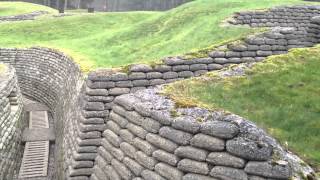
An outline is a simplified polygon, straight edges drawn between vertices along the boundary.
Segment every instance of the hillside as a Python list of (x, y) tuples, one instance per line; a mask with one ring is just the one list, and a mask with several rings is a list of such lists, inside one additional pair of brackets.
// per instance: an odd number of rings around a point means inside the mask
[(5, 2), (0, 2), (0, 16), (10, 16), (29, 13), (36, 11), (47, 11), (51, 13), (56, 13), (57, 11), (51, 8), (44, 6), (30, 3), (24, 2), (15, 2), (3, 1)]
[(48, 17), (44, 17), (32, 22), (27, 22), (7, 23), (0, 26), (0, 46), (5, 47), (46, 46), (56, 48), (64, 51), (73, 56), (83, 67), (104, 67), (119, 66), (132, 63), (150, 61), (171, 55), (177, 55), (203, 48), (222, 42), (238, 38), (253, 32), (253, 30), (248, 28), (230, 27), (221, 27), (222, 21), (229, 17), (235, 12), (245, 10), (266, 8), (286, 4), (300, 4), (305, 2), (298, 0), (252, 0), (248, 3), (242, 0), (231, 0), (227, 1), (223, 0), (198, 0), (165, 12), (140, 12), (118, 13), (79, 14), (69, 17), (58, 18)]
[(320, 46), (313, 48), (299, 49), (293, 50), (287, 55), (275, 56), (268, 58), (265, 62), (255, 65), (253, 69), (247, 72), (248, 77), (235, 77), (230, 79), (220, 80), (214, 77), (214, 73), (205, 77), (191, 79), (176, 83), (167, 87), (167, 94), (183, 105), (201, 104), (201, 105), (212, 108), (225, 109), (256, 122), (259, 126), (264, 128), (284, 145), (292, 151), (298, 154), (319, 170), (320, 166), (320, 123), (320, 85), (319, 81), (320, 73), (319, 69), (320, 65), (319, 55), (320, 51)]

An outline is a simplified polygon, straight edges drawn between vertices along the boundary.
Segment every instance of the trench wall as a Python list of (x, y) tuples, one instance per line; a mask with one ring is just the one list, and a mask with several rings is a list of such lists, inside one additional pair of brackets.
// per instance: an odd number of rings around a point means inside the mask
[(285, 157), (285, 153), (277, 144), (275, 140), (265, 134), (265, 132), (246, 120), (233, 114), (214, 111), (214, 112), (199, 108), (176, 108), (173, 101), (158, 94), (159, 90), (149, 89), (130, 94), (120, 96), (116, 98), (107, 122), (107, 130), (103, 132), (102, 144), (99, 148), (94, 168), (94, 172), (90, 179), (94, 180), (119, 179), (171, 180), (220, 179), (235, 179), (239, 180), (256, 179), (290, 179), (293, 173), (290, 165)]
[(23, 125), (23, 107), (22, 98), (18, 84), (17, 77), (15, 71), (12, 67), (6, 66), (5, 69), (0, 70), (0, 134), (0, 179), (13, 179), (14, 176), (19, 168), (20, 162), (22, 158), (22, 153), (23, 149), (20, 143), (21, 141), (21, 129)]
[(307, 28), (310, 23), (310, 19), (315, 16), (320, 16), (320, 6), (284, 6), (282, 7), (277, 7), (267, 10), (260, 11), (242, 12), (237, 13), (234, 15), (234, 19), (229, 22), (236, 25), (242, 25), (247, 24), (253, 27), (273, 27), (277, 26), (286, 27), (298, 27)]
[[(87, 133), (91, 132), (97, 135), (93, 138), (88, 137), (87, 143), (94, 144), (98, 138), (97, 130), (103, 137), (98, 152), (97, 158), (93, 161), (97, 164), (103, 156), (108, 165), (109, 169), (100, 169), (94, 168), (95, 175), (91, 176), (91, 178), (102, 180), (102, 172), (109, 176), (113, 175), (110, 170), (120, 168), (125, 171), (119, 172), (117, 177), (125, 178), (132, 177), (152, 178), (148, 176), (143, 177), (134, 173), (130, 162), (115, 158), (118, 156), (123, 158), (127, 156), (125, 149), (119, 149), (119, 144), (112, 144), (109, 138), (109, 145), (104, 139), (111, 137), (120, 141), (129, 144), (137, 150), (143, 151), (139, 145), (133, 145), (133, 141), (128, 141), (124, 138), (132, 137), (134, 139), (138, 137), (142, 144), (148, 144), (155, 145), (138, 136), (135, 131), (148, 132), (143, 123), (139, 124), (130, 123), (129, 127), (115, 123), (114, 116), (121, 118), (130, 118), (125, 111), (119, 111), (117, 114), (114, 109), (115, 104), (115, 100), (118, 96), (130, 93), (183, 79), (202, 75), (210, 71), (218, 70), (230, 65), (251, 62), (259, 62), (269, 56), (287, 53), (292, 48), (307, 47), (312, 46), (318, 43), (319, 25), (319, 18), (310, 16), (308, 20), (309, 25), (305, 27), (298, 26), (288, 27), (275, 27), (264, 33), (250, 36), (242, 40), (219, 47), (208, 53), (207, 57), (190, 59), (185, 59), (182, 57), (169, 57), (164, 59), (161, 63), (154, 65), (139, 64), (129, 66), (121, 70), (108, 69), (97, 70), (90, 73), (87, 78), (85, 90), (85, 96), (86, 102), (83, 108), (83, 114), (84, 116), (83, 125), (87, 127)], [(134, 158), (129, 156), (133, 161), (146, 169), (153, 170), (155, 167), (148, 167), (150, 158), (154, 160), (153, 151), (144, 154), (140, 153), (141, 158), (145, 157), (144, 160)], [(77, 173), (70, 175), (75, 178), (80, 177), (85, 180), (92, 169), (91, 167), (79, 167), (74, 169)], [(108, 153), (117, 160), (113, 164), (109, 165)], [(108, 129), (101, 132), (102, 128), (103, 120), (105, 120), (104, 124)], [(265, 175), (258, 174), (258, 176), (265, 177), (269, 177)], [(97, 153), (92, 151), (92, 158)], [(140, 115), (136, 118), (146, 118)], [(97, 128), (96, 123), (102, 124)], [(79, 159), (80, 162), (86, 159)], [(131, 175), (126, 177), (124, 174)], [(120, 135), (120, 129), (123, 134)], [(150, 119), (150, 123), (154, 122)], [(160, 162), (158, 160), (152, 162)], [(152, 132), (156, 134), (159, 132)], [(182, 170), (185, 174), (187, 172)]]
[[(172, 82), (183, 79), (202, 75), (210, 71), (219, 70), (230, 65), (251, 62), (259, 62), (269, 56), (287, 53), (289, 49), (293, 48), (313, 46), (316, 42), (308, 41), (317, 35), (319, 31), (318, 29), (313, 29), (310, 33), (306, 31), (307, 35), (301, 35), (303, 32), (295, 28), (281, 28), (279, 27), (258, 35), (249, 36), (245, 40), (232, 43), (219, 47), (208, 53), (207, 57), (190, 59), (185, 59), (182, 57), (169, 57), (164, 59), (161, 63), (154, 65), (141, 64), (131, 65), (126, 68), (121, 70), (105, 69), (97, 70), (89, 73), (86, 83), (87, 87), (87, 100), (90, 102), (99, 102), (99, 97), (102, 102), (109, 103), (113, 101), (114, 97), (150, 87)], [(99, 95), (107, 96), (109, 98), (103, 98)]]
[[(68, 169), (69, 179), (88, 180), (93, 171), (94, 163), (96, 160), (98, 149), (101, 145), (101, 140), (109, 121), (110, 113), (114, 104), (114, 99), (118, 96), (149, 88), (183, 79), (202, 75), (210, 71), (219, 70), (232, 64), (236, 64), (248, 62), (257, 62), (262, 60), (269, 55), (286, 53), (288, 49), (298, 46), (306, 46), (306, 39), (296, 35), (300, 32), (294, 28), (278, 28), (268, 32), (247, 38), (246, 40), (240, 43), (232, 44), (219, 48), (209, 53), (207, 57), (191, 59), (186, 60), (180, 57), (172, 57), (166, 58), (160, 63), (154, 66), (143, 64), (131, 65), (121, 70), (109, 69), (101, 69), (89, 73), (83, 88), (83, 100), (81, 117), (78, 121), (78, 135), (75, 139), (77, 143), (76, 148), (73, 149), (72, 154), (73, 158), (71, 164)], [(288, 45), (288, 41), (295, 40), (295, 46)], [(274, 50), (270, 49), (274, 46)], [(312, 43), (307, 45), (314, 45)]]
[(72, 155), (73, 150), (77, 147), (76, 137), (77, 137), (78, 118), (80, 115), (80, 110), (78, 105), (81, 101), (78, 99), (82, 84), (82, 76), (78, 66), (71, 61), (70, 58), (61, 53), (51, 49), (42, 48), (16, 49), (0, 48), (0, 62), (12, 65), (15, 69), (18, 77), (18, 85), (21, 89), (22, 93), (29, 98), (45, 104), (49, 107), (54, 119), (54, 124), (56, 133), (55, 156), (56, 179), (66, 179), (67, 169), (73, 158)]

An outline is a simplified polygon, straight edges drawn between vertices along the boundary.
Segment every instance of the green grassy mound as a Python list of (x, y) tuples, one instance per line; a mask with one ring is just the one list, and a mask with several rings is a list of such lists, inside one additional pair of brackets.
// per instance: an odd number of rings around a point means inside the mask
[(75, 57), (82, 66), (93, 67), (108, 67), (125, 65), (131, 63), (153, 61), (160, 58), (172, 55), (177, 55), (203, 48), (219, 43), (239, 38), (253, 32), (251, 28), (227, 27), (221, 26), (222, 22), (227, 18), (231, 16), (234, 12), (255, 9), (267, 8), (279, 5), (288, 4), (300, 4), (305, 2), (298, 0), (250, 0), (250, 4), (245, 0), (197, 0), (166, 12), (133, 12), (113, 13), (79, 14), (70, 17), (56, 18), (48, 17), (39, 19), (35, 21), (11, 23), (4, 24), (0, 26), (0, 47), (43, 46), (47, 46), (62, 50)]
[(274, 56), (262, 63), (255, 65), (253, 69), (247, 72), (248, 77), (236, 77), (220, 80), (212, 74), (204, 77), (187, 80), (168, 86), (166, 92), (181, 105), (188, 106), (195, 104), (200, 104), (207, 107), (214, 108), (221, 108), (247, 118), (257, 123), (260, 127), (264, 127), (269, 133), (275, 137), (285, 146), (306, 160), (320, 171), (320, 84), (320, 60), (319, 56), (320, 52), (320, 45), (319, 47), (304, 49), (298, 49), (291, 51), (288, 55)]
[(0, 2), (0, 16), (9, 16), (23, 14), (30, 13), (36, 11), (47, 11), (51, 13), (56, 13), (57, 11), (51, 8), (44, 6), (30, 3), (22, 2), (15, 2), (3, 1), (5, 2)]

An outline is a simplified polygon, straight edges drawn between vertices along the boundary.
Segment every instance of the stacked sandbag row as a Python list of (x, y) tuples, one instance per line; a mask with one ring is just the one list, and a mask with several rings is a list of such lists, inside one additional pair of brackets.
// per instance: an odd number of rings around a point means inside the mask
[(98, 155), (96, 159), (93, 174), (90, 180), (115, 180), (119, 179), (150, 180), (184, 180), (205, 179), (209, 180), (222, 179), (254, 180), (275, 179), (288, 179), (293, 175), (289, 164), (280, 154), (286, 153), (275, 147), (276, 141), (269, 137), (261, 130), (251, 123), (235, 115), (227, 115), (198, 108), (184, 109), (176, 109), (173, 101), (159, 95), (157, 90), (149, 89), (130, 94), (120, 96), (116, 98), (107, 122), (107, 128), (103, 133), (101, 145), (98, 149)]
[(0, 68), (0, 179), (13, 179), (17, 173), (21, 162), (23, 150), (21, 144), (21, 127), (23, 118), (22, 108), (23, 110), (22, 99), (20, 91), (18, 86), (17, 77), (13, 68), (6, 65), (0, 64), (0, 66), (5, 68)]
[(310, 19), (315, 16), (320, 16), (320, 6), (292, 6), (290, 7), (278, 7), (274, 8), (264, 11), (260, 11), (240, 12), (235, 14), (234, 19), (229, 21), (231, 24), (238, 25), (242, 25), (247, 24), (253, 27), (274, 27), (278, 26), (285, 27), (298, 27), (307, 28), (310, 23)]
[(32, 13), (18, 15), (12, 16), (1, 16), (0, 19), (0, 23), (3, 22), (17, 21), (34, 20), (36, 17), (47, 14), (49, 13), (46, 11), (36, 11), (34, 12), (30, 12)]
[(101, 140), (102, 132), (106, 129), (105, 120), (109, 113), (108, 110), (105, 110), (105, 104), (113, 100), (112, 97), (108, 96), (107, 90), (97, 89), (90, 89), (87, 87), (84, 91), (81, 98), (82, 103), (80, 103), (77, 105), (81, 105), (81, 114), (75, 122), (73, 140), (76, 144), (74, 149), (72, 149), (72, 153), (71, 158), (72, 159), (68, 174), (68, 179), (73, 180), (86, 180), (92, 174), (92, 170), (97, 153), (97, 149), (101, 144)]
[(275, 28), (270, 31), (260, 35), (252, 36), (247, 37), (244, 41), (241, 41), (229, 44), (226, 49), (219, 50), (219, 48), (212, 52), (208, 54), (214, 61), (214, 63), (223, 64), (239, 63), (248, 62), (260, 61), (269, 56), (274, 55), (283, 54), (287, 53), (289, 49), (293, 48), (297, 48), (313, 46), (316, 42), (312, 42), (310, 37), (306, 36), (305, 32), (296, 28)]
[(314, 42), (308, 42), (303, 32), (295, 28), (276, 28), (271, 31), (262, 34), (249, 36), (243, 41), (239, 41), (223, 46), (219, 47), (208, 53), (208, 57), (189, 59), (183, 59), (183, 57), (170, 57), (163, 59), (162, 63), (154, 65), (140, 64), (131, 65), (125, 70), (121, 70), (103, 69), (94, 71), (89, 73), (87, 81), (88, 91), (99, 91), (99, 93), (93, 94), (88, 99), (89, 102), (99, 102), (110, 103), (105, 106), (110, 107), (111, 103), (116, 96), (159, 85), (183, 79), (202, 75), (210, 71), (219, 70), (229, 65), (250, 62), (255, 62), (260, 61), (269, 56), (274, 55), (287, 53), (288, 50), (292, 48), (312, 46)]
[(311, 19), (311, 23), (308, 29), (307, 29), (309, 37), (309, 41), (312, 41), (314, 43), (318, 43), (320, 42), (319, 38), (320, 40), (320, 16), (316, 16)]

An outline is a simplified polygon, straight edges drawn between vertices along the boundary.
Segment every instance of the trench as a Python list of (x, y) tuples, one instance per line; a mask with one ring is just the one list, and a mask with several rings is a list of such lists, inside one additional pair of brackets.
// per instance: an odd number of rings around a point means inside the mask
[[(22, 93), (33, 100), (47, 106), (50, 116), (51, 127), (55, 128), (56, 142), (50, 146), (49, 169), (47, 179), (87, 180), (91, 177), (102, 179), (109, 175), (106, 171), (101, 173), (102, 169), (96, 163), (104, 163), (104, 152), (112, 153), (121, 151), (118, 146), (113, 146), (103, 147), (100, 140), (108, 141), (110, 137), (125, 138), (112, 134), (113, 129), (106, 130), (108, 124), (116, 125), (116, 118), (113, 117), (114, 122), (108, 118), (114, 108), (114, 99), (121, 95), (128, 94), (140, 89), (144, 89), (171, 82), (195, 76), (199, 76), (213, 70), (219, 70), (231, 64), (236, 64), (260, 61), (271, 55), (284, 54), (291, 48), (312, 46), (318, 42), (319, 20), (315, 19), (310, 29), (302, 28), (279, 28), (257, 36), (248, 38), (243, 46), (228, 46), (227, 52), (217, 50), (209, 53), (208, 57), (186, 61), (178, 58), (166, 58), (161, 65), (153, 67), (146, 65), (131, 65), (128, 73), (111, 73), (107, 70), (98, 70), (90, 73), (85, 82), (78, 66), (68, 57), (64, 54), (51, 49), (41, 48), (19, 49), (0, 49), (0, 60), (15, 67)], [(111, 154), (114, 162), (110, 168), (127, 166), (117, 160), (117, 154)], [(123, 108), (128, 108), (129, 115), (133, 113), (129, 98), (124, 101)], [(145, 170), (145, 176), (153, 175), (158, 177), (157, 172)], [(142, 132), (159, 133), (146, 126)], [(108, 132), (114, 136), (103, 137), (103, 132)], [(119, 116), (112, 114), (120, 119), (125, 113), (116, 112)], [(121, 131), (132, 134), (125, 126)], [(244, 17), (238, 16), (238, 24), (245, 23), (240, 21)], [(143, 154), (141, 151), (141, 157), (154, 158)], [(179, 167), (174, 163), (174, 169), (180, 171)], [(30, 108), (30, 104), (26, 104), (26, 109)], [(140, 160), (141, 166), (147, 166)], [(99, 152), (102, 148), (110, 148)], [(181, 174), (189, 177), (187, 173)], [(183, 170), (188, 173), (188, 168)], [(150, 169), (154, 168), (154, 163)]]
[[(1, 62), (11, 65), (15, 70), (21, 92), (25, 98), (32, 100), (32, 101), (26, 100), (27, 103), (25, 107), (26, 111), (43, 109), (44, 106), (48, 113), (50, 127), (54, 128), (55, 136), (55, 144), (51, 143), (49, 150), (49, 162), (48, 175), (45, 179), (66, 179), (66, 170), (72, 159), (72, 152), (76, 147), (76, 141), (77, 133), (76, 129), (78, 118), (80, 115), (81, 111), (78, 97), (83, 83), (83, 78), (79, 66), (74, 63), (71, 59), (62, 53), (59, 52), (52, 49), (42, 48), (18, 49), (12, 49), (0, 48), (0, 58)], [(35, 103), (29, 103), (33, 101)]]
[[(24, 109), (26, 113), (25, 120), (29, 127), (25, 128), (22, 134), (22, 138), (24, 143), (24, 153), (21, 165), (17, 176), (17, 180), (54, 180), (55, 148), (55, 133), (49, 130), (54, 128), (54, 120), (52, 114), (47, 106), (43, 104), (29, 99), (24, 97), (23, 99)], [(33, 122), (33, 125), (29, 122), (32, 121), (31, 114), (36, 117), (32, 118), (36, 120), (37, 118), (38, 122)], [(41, 116), (33, 115), (39, 112), (46, 115), (45, 117)]]

